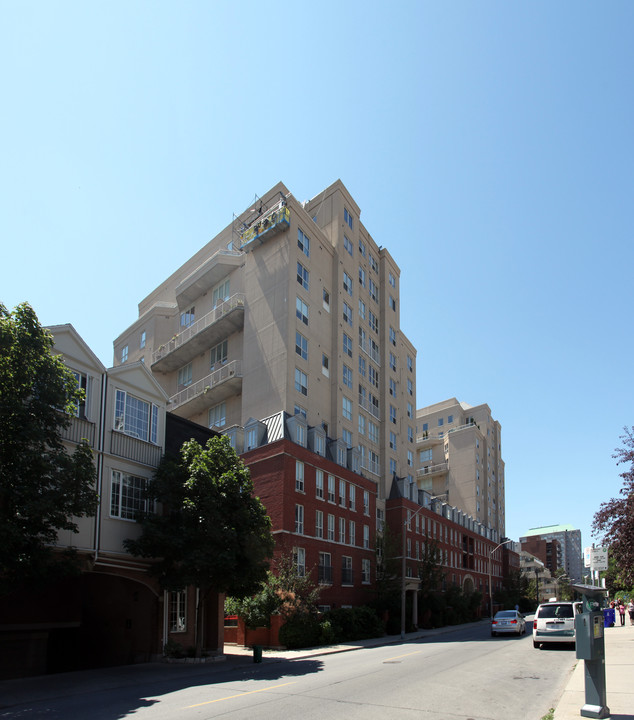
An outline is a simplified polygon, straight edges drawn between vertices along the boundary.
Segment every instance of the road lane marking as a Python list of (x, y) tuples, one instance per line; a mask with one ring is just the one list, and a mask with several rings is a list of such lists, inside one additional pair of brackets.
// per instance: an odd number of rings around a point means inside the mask
[(423, 651), (417, 651), (409, 653), (393, 657), (383, 661), (385, 664), (385, 662), (389, 662), (400, 658), (405, 657), (416, 654), (419, 654)]
[(188, 706), (187, 705), (185, 709), (193, 708), (217, 702), (246, 696), (252, 694), (275, 689), (293, 684), (296, 682), (290, 682), (270, 687), (262, 688), (257, 690), (249, 691), (226, 697), (193, 705)]

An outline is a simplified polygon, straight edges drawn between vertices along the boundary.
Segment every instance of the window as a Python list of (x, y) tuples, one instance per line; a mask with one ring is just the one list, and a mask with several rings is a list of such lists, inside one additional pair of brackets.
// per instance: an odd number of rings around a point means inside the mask
[(413, 385), (412, 380), (408, 378), (407, 381), (407, 390), (409, 395), (412, 396), (413, 396)]
[(359, 414), (358, 419), (358, 431), (360, 435), (365, 435), (366, 419), (362, 414)]
[(396, 397), (396, 382), (393, 378), (389, 378), (389, 394), (393, 396), (394, 397)]
[(362, 567), (361, 571), (362, 575), (361, 579), (363, 584), (369, 584), (371, 580), (370, 569), (370, 560), (366, 558), (362, 558)]
[(145, 497), (146, 490), (149, 482), (148, 478), (130, 475), (116, 470), (112, 470), (111, 481), (110, 516), (126, 520), (136, 520), (139, 513), (150, 513), (154, 511), (154, 502)]
[(192, 383), (192, 365), (193, 364), (189, 363), (178, 370), (178, 375), (177, 380), (179, 388), (186, 387)]
[(212, 306), (215, 307), (221, 303), (229, 299), (230, 295), (230, 283), (229, 278), (215, 286), (212, 292)]
[(359, 246), (359, 252), (362, 257), (366, 257), (366, 246), (364, 242), (360, 239), (359, 238), (359, 243), (358, 248)]
[(302, 359), (307, 360), (308, 358), (308, 340), (300, 333), (296, 330), (296, 346), (295, 348), (296, 352)]
[(342, 556), (342, 577), (341, 579), (342, 585), (352, 585), (353, 583), (352, 557), (346, 556)]
[(307, 396), (307, 375), (296, 367), (295, 372), (295, 389), (303, 395)]
[(368, 422), (368, 437), (371, 442), (378, 444), (379, 442), (379, 428), (377, 424), (370, 420)]
[(366, 287), (366, 272), (364, 268), (360, 266), (359, 267), (359, 281), (360, 285), (364, 288)]
[(297, 576), (301, 577), (305, 577), (305, 549), (300, 547), (293, 547), (293, 562)]
[(395, 288), (396, 287), (395, 278), (394, 274), (390, 271), (388, 273), (388, 281), (391, 287)]
[(86, 419), (86, 404), (88, 401), (88, 380), (86, 375), (76, 371), (72, 371), (76, 381), (78, 389), (84, 390), (84, 399), (76, 402), (74, 406), (74, 410), (73, 414), (77, 417)]
[(424, 423), (422, 427), (423, 431), (423, 432), (427, 432), (429, 429), (429, 425), (428, 423)]
[(349, 239), (344, 233), (344, 247), (350, 256), (353, 256), (353, 244)]
[(353, 323), (353, 316), (352, 309), (344, 300), (343, 307), (343, 319), (348, 325), (352, 327)]
[(298, 534), (304, 534), (304, 509), (303, 505), (296, 504), (295, 509), (295, 532)]
[(327, 539), (330, 541), (335, 541), (335, 518), (333, 514), (328, 514), (328, 535)]
[(169, 605), (168, 612), (169, 632), (186, 632), (187, 628), (187, 590), (169, 591)]
[(212, 370), (226, 363), (228, 358), (228, 342), (226, 340), (211, 348), (210, 353), (210, 367)]
[(410, 450), (408, 450), (407, 453), (407, 462), (408, 466), (412, 466), (413, 464), (413, 452)]
[(114, 429), (134, 437), (157, 444), (158, 440), (158, 407), (135, 397), (117, 388), (116, 392)]
[(371, 299), (372, 299), (376, 302), (378, 302), (379, 295), (377, 286), (372, 279), (369, 279), (369, 292)]
[(343, 276), (343, 287), (346, 292), (352, 297), (353, 291), (353, 287), (351, 278), (345, 270)]
[(342, 413), (344, 418), (348, 420), (352, 420), (352, 401), (344, 396), (342, 398)]
[(444, 419), (442, 418), (438, 418), (438, 426), (440, 427), (444, 425)]
[(351, 228), (349, 229), (353, 229), (353, 219), (351, 215), (348, 210), (344, 207), (344, 222)]
[(396, 448), (396, 434), (392, 431), (390, 431), (389, 436), (389, 445), (390, 449), (395, 450)]
[(349, 507), (351, 511), (356, 511), (356, 489), (354, 485), (350, 485), (349, 488)]
[(309, 310), (307, 304), (297, 296), (296, 301), (296, 317), (302, 321), (306, 325), (308, 325), (309, 315)]
[(376, 315), (371, 311), (369, 311), (369, 317), (368, 322), (370, 329), (374, 331), (376, 333), (378, 333), (379, 325), (378, 319)]
[(323, 306), (329, 313), (330, 311), (330, 295), (328, 291), (324, 287), (323, 292)]
[(349, 388), (352, 388), (352, 381), (353, 383), (352, 374), (352, 369), (344, 364), (343, 367), (343, 384)]
[(226, 422), (226, 404), (223, 402), (210, 409), (208, 415), (208, 424), (210, 428), (215, 426), (218, 427), (223, 427)]
[(370, 547), (370, 537), (369, 526), (364, 524), (363, 529), (363, 548), (365, 549), (369, 549)]
[(315, 537), (319, 538), (323, 538), (323, 511), (319, 510), (316, 510), (315, 521)]
[(394, 424), (396, 424), (397, 420), (396, 419), (396, 408), (390, 404), (389, 411), (390, 417), (390, 421)]
[(305, 257), (310, 257), (310, 242), (309, 237), (304, 234), (302, 230), (298, 228), (298, 246), (301, 251), (307, 256)]
[(125, 345), (121, 350), (121, 363), (125, 363), (126, 362), (128, 358), (129, 350), (128, 345)]
[(191, 306), (191, 308), (181, 313), (180, 318), (180, 327), (189, 327), (194, 323), (195, 319), (195, 308)]
[(355, 521), (350, 521), (349, 524), (349, 544), (353, 547), (356, 543), (356, 525)]
[(365, 378), (366, 376), (366, 362), (365, 358), (360, 355), (359, 356), (359, 372), (360, 376)]
[(258, 435), (257, 428), (252, 428), (247, 431), (247, 440), (246, 449), (249, 450), (255, 448), (259, 446)]
[(342, 428), (342, 438), (347, 448), (353, 447), (352, 446), (352, 433), (351, 431), (346, 429), (347, 428)]
[(369, 365), (368, 373), (368, 377), (370, 384), (377, 388), (379, 387), (379, 372), (371, 365)]
[(339, 484), (339, 504), (342, 508), (346, 506), (346, 483), (344, 479), (340, 479)]
[(294, 415), (299, 415), (304, 418), (308, 417), (307, 416), (307, 412), (306, 409), (296, 404), (294, 406)]
[(394, 346), (396, 346), (396, 332), (393, 327), (390, 326), (389, 331), (389, 339), (390, 343)]
[(297, 281), (304, 289), (309, 290), (309, 271), (299, 262), (297, 262)]
[(392, 475), (396, 474), (397, 470), (397, 466), (396, 461), (394, 458), (390, 458), (389, 464), (390, 468), (390, 475)]
[(339, 543), (345, 544), (346, 540), (346, 520), (342, 516), (339, 520)]
[(365, 303), (361, 300), (359, 300), (359, 315), (360, 319), (364, 321), (366, 318), (366, 307)]
[(414, 440), (414, 432), (412, 427), (408, 425), (407, 432), (408, 438), (408, 442), (413, 444)]
[(391, 295), (389, 295), (389, 304), (390, 308), (394, 311), (396, 311), (396, 302), (393, 296)]
[(329, 377), (329, 358), (326, 354), (322, 354), (322, 374), (327, 377)]
[(449, 424), (453, 423), (453, 415), (449, 415), (447, 419), (447, 420)]
[(365, 490), (364, 489), (363, 498), (363, 514), (367, 516), (369, 516), (370, 512), (369, 508), (370, 502), (369, 491)]
[(328, 501), (334, 503), (335, 501), (335, 479), (333, 475), (328, 475)]
[(330, 553), (325, 553), (319, 552), (318, 579), (319, 583), (332, 583), (332, 574), (331, 557)]
[(410, 372), (414, 371), (413, 370), (413, 362), (412, 358), (408, 355), (407, 356), (407, 367)]
[(374, 272), (378, 273), (378, 264), (376, 260), (372, 254), (370, 252), (369, 257), (369, 263), (371, 268)]
[(343, 350), (349, 357), (353, 357), (352, 344), (352, 340), (344, 331), (343, 336)]
[(146, 332), (145, 330), (141, 332), (140, 339), (140, 349), (144, 349), (146, 345)]
[(295, 490), (300, 492), (304, 492), (304, 464), (302, 461), (296, 460), (296, 471)]
[(323, 470), (319, 469), (316, 469), (316, 497), (320, 499), (324, 499), (324, 477)]
[(391, 351), (389, 354), (389, 365), (392, 370), (392, 371), (396, 371), (396, 357)]

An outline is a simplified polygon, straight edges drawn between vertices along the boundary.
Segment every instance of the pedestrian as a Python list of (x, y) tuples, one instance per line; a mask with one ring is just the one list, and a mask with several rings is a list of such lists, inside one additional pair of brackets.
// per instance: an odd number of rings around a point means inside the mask
[(625, 626), (625, 611), (626, 609), (623, 601), (620, 597), (617, 602), (618, 604), (618, 609), (620, 616), (621, 626)]
[(631, 625), (634, 625), (634, 599), (630, 598), (630, 599), (629, 603), (627, 607), (629, 615)]

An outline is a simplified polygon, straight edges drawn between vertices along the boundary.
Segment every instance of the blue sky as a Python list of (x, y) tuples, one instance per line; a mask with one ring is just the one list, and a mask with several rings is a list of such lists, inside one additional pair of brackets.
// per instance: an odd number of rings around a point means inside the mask
[(568, 522), (581, 530), (588, 546), (593, 513), (622, 486), (612, 455), (625, 425), (634, 425), (632, 310), (634, 137), (632, 3), (550, 2), (295, 2), (11, 2), (0, 0), (0, 64), (3, 68), (0, 177), (0, 301), (10, 308), (26, 299), (44, 324), (72, 323), (106, 366), (112, 364), (112, 340), (137, 318), (137, 302), (279, 179), (302, 201), (340, 177), (360, 205), (364, 224), (401, 266), (401, 327), (417, 348), (418, 407), (453, 397), (473, 405), (487, 402), (502, 427), (502, 451), (506, 466), (507, 535), (515, 539), (534, 526)]

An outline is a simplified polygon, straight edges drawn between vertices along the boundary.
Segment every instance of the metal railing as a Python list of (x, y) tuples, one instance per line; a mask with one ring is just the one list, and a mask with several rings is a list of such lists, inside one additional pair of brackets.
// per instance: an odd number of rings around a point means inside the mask
[(153, 354), (152, 363), (154, 364), (172, 352), (202, 331), (211, 325), (217, 322), (227, 315), (236, 308), (243, 308), (245, 303), (245, 295), (241, 293), (236, 293), (228, 299), (220, 303), (212, 310), (200, 319), (188, 327), (185, 328), (166, 343), (158, 348)]
[(157, 467), (160, 461), (163, 451), (161, 447), (118, 431), (112, 429), (111, 434), (110, 450), (111, 454), (128, 459), (153, 467)]
[(448, 462), (445, 462), (434, 465), (427, 466), (417, 469), (416, 474), (417, 476), (421, 476), (433, 474), (446, 471), (448, 467)]
[(170, 398), (169, 405), (171, 410), (178, 407), (200, 395), (209, 391), (220, 384), (234, 377), (242, 377), (241, 364), (240, 360), (234, 360), (200, 380), (180, 391)]
[(379, 419), (380, 415), (379, 412), (379, 408), (373, 405), (361, 394), (359, 394), (358, 399), (360, 407), (361, 407), (367, 411), (377, 419)]
[(79, 444), (82, 440), (86, 440), (90, 446), (94, 448), (95, 440), (95, 424), (85, 419), (74, 417), (69, 418), (71, 422), (68, 427), (61, 430), (61, 437), (65, 440)]

